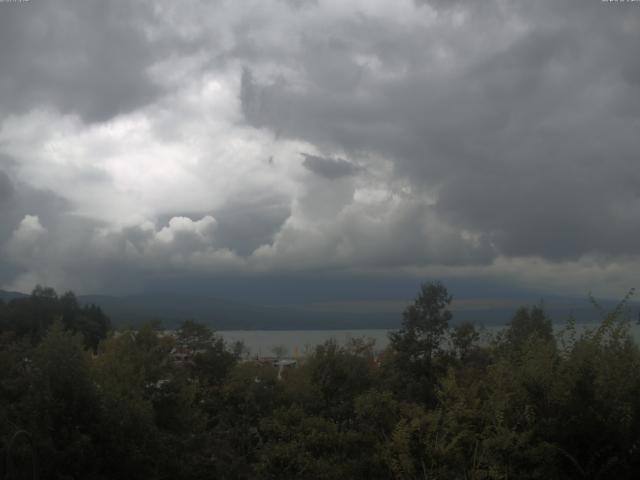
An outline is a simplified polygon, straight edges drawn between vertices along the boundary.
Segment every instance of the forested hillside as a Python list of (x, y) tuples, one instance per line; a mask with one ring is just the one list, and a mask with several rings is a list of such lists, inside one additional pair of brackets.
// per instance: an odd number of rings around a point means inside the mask
[(241, 345), (227, 345), (204, 325), (185, 321), (175, 336), (162, 335), (152, 322), (135, 331), (111, 332), (109, 320), (98, 307), (80, 306), (71, 292), (60, 296), (50, 289), (37, 288), (31, 296), (0, 303), (0, 437), (2, 441), (2, 478), (107, 479), (469, 479), (637, 478), (640, 468), (640, 350), (631, 339), (623, 302), (610, 312), (602, 312), (601, 324), (592, 330), (577, 330), (572, 320), (555, 335), (549, 317), (540, 306), (518, 308), (507, 327), (487, 344), (479, 344), (479, 334), (471, 323), (453, 326), (449, 293), (440, 283), (427, 283), (402, 314), (402, 327), (391, 334), (389, 347), (380, 356), (366, 339), (354, 340), (344, 347), (328, 341), (279, 377), (277, 368), (243, 357)]

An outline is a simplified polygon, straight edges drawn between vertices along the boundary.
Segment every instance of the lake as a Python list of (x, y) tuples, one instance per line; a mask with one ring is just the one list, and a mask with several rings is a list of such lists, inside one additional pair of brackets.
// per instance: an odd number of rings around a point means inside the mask
[(364, 337), (374, 339), (376, 348), (382, 350), (388, 345), (388, 329), (371, 329), (369, 330), (251, 330), (221, 331), (215, 332), (221, 336), (229, 343), (241, 340), (249, 350), (251, 355), (266, 356), (273, 356), (273, 349), (277, 347), (284, 347), (286, 356), (296, 356), (301, 355), (330, 339), (335, 339), (337, 343), (343, 345), (351, 338), (360, 338)]
[[(356, 330), (229, 330), (216, 332), (227, 342), (243, 341), (251, 356), (272, 356), (274, 348), (283, 348), (285, 356), (294, 356), (302, 355), (330, 339), (335, 339), (338, 344), (343, 345), (350, 339), (363, 337), (375, 340), (375, 350), (383, 350), (389, 343), (388, 337), (389, 329), (360, 329)], [(495, 334), (505, 327), (499, 326), (490, 326), (481, 328), (481, 338), (486, 339)], [(632, 334), (636, 341), (640, 343), (640, 326), (634, 323), (631, 327)], [(578, 324), (578, 329), (595, 328), (596, 323)], [(553, 325), (556, 331), (564, 328), (564, 324)]]

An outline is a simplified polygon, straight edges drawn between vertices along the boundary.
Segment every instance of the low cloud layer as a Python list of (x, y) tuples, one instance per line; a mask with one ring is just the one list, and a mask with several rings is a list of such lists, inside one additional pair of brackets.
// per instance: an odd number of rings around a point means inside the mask
[(472, 277), (516, 282), (524, 287), (584, 294), (588, 289), (616, 295), (635, 284), (640, 257), (640, 172), (638, 168), (640, 101), (640, 7), (635, 3), (527, 1), (451, 2), (421, 1), (319, 1), (158, 2), (36, 1), (0, 4), (0, 208), (1, 280), (5, 288), (28, 290), (37, 282), (92, 292), (137, 290), (161, 276), (222, 276), (317, 272)]

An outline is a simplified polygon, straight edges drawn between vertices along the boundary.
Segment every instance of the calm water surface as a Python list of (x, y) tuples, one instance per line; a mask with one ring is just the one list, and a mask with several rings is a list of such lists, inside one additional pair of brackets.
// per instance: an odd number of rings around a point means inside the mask
[[(366, 338), (375, 340), (375, 350), (382, 350), (389, 344), (388, 333), (392, 330), (384, 329), (371, 329), (369, 330), (236, 330), (220, 331), (216, 332), (228, 342), (242, 341), (249, 350), (250, 355), (269, 356), (274, 355), (274, 349), (284, 349), (284, 356), (295, 356), (302, 355), (328, 340), (333, 338), (339, 345), (344, 345), (349, 339), (358, 338)], [(491, 326), (481, 329), (481, 336), (485, 341), (504, 327)], [(631, 330), (636, 341), (640, 343), (640, 326), (633, 324)], [(597, 324), (579, 324), (577, 329), (592, 328)], [(565, 326), (557, 324), (554, 328), (558, 330)]]

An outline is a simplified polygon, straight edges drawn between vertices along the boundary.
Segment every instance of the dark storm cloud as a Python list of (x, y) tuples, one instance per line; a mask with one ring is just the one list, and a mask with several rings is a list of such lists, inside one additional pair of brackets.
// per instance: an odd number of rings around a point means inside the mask
[(10, 179), (6, 172), (0, 170), (0, 205), (7, 202), (12, 198), (14, 193), (14, 189), (13, 184)]
[[(275, 235), (280, 229), (291, 213), (291, 208), (287, 199), (280, 197), (268, 197), (257, 199), (232, 199), (223, 206), (210, 213), (216, 219), (215, 240), (215, 245), (220, 248), (226, 248), (244, 257), (249, 256), (258, 246), (272, 244)], [(173, 217), (182, 216), (195, 220), (206, 216), (208, 212), (173, 213), (158, 217), (158, 223), (162, 225), (167, 224)], [(141, 240), (147, 240), (147, 235), (134, 229), (127, 229), (126, 237), (135, 240), (134, 244), (139, 244)]]
[[(0, 163), (0, 209), (1, 281), (23, 274), (12, 285), (28, 285), (38, 281), (97, 290), (141, 285), (158, 275), (187, 276), (247, 272), (378, 270), (390, 272), (420, 268), (497, 269), (496, 276), (530, 267), (529, 256), (543, 257), (537, 280), (541, 284), (562, 274), (576, 284), (596, 271), (620, 271), (628, 256), (640, 254), (640, 184), (638, 123), (640, 116), (640, 10), (637, 4), (610, 4), (598, 1), (501, 1), (472, 2), (439, 0), (343, 2), (268, 0), (247, 6), (232, 2), (34, 0), (0, 5), (0, 150), (14, 158)], [(574, 270), (561, 270), (574, 259)]]
[(7, 241), (16, 227), (26, 215), (33, 215), (38, 217), (41, 223), (55, 227), (59, 222), (60, 217), (69, 213), (70, 207), (69, 202), (53, 192), (37, 189), (23, 183), (14, 183), (4, 171), (0, 171), (0, 245)]
[(338, 159), (327, 158), (309, 154), (303, 153), (301, 154), (304, 158), (302, 165), (310, 171), (314, 173), (330, 180), (353, 175), (359, 171), (359, 167), (345, 160), (337, 158)]
[(259, 204), (251, 203), (233, 204), (215, 213), (215, 217), (218, 222), (217, 243), (222, 247), (228, 248), (243, 256), (250, 255), (254, 250), (262, 245), (271, 244), (275, 235), (280, 229), (290, 214), (290, 205), (283, 199), (273, 198)]
[[(68, 217), (70, 206), (68, 202), (53, 192), (34, 188), (20, 181), (15, 181), (4, 171), (0, 169), (0, 282), (7, 284), (21, 275), (28, 274), (34, 270), (33, 260), (38, 260), (29, 235), (14, 237), (27, 218), (31, 220), (31, 224), (36, 226), (36, 233), (48, 234), (51, 230), (57, 237), (56, 241), (51, 242), (52, 248), (49, 254), (53, 260), (59, 252), (57, 248), (65, 245), (82, 243), (77, 227), (82, 219)], [(14, 161), (8, 157), (3, 157), (0, 161), (0, 167), (9, 167)], [(76, 265), (83, 264), (85, 260), (77, 249)], [(39, 281), (35, 278), (31, 285), (23, 290), (29, 290)], [(41, 242), (39, 247), (46, 245)]]
[[(301, 43), (305, 48), (287, 64), (305, 81), (258, 80), (246, 69), (243, 75), (241, 96), (246, 120), (257, 126), (267, 126), (282, 135), (357, 154), (368, 151), (393, 160), (396, 176), (409, 180), (417, 191), (438, 191), (435, 208), (443, 221), (471, 232), (495, 246), (499, 255), (539, 255), (553, 260), (578, 258), (585, 254), (640, 254), (640, 210), (637, 127), (640, 116), (640, 59), (634, 46), (640, 43), (640, 10), (627, 5), (620, 8), (600, 2), (535, 2), (485, 3), (480, 10), (469, 1), (445, 8), (438, 1), (439, 21), (430, 27), (415, 30), (390, 22), (381, 28), (381, 19), (365, 17), (330, 26), (323, 37), (306, 31)], [(465, 23), (461, 28), (454, 25), (461, 15)]]
[(49, 105), (65, 113), (77, 113), (88, 121), (102, 121), (121, 113), (131, 111), (155, 98), (159, 92), (158, 87), (149, 79), (147, 70), (157, 53), (147, 39), (143, 29), (146, 20), (151, 14), (151, 6), (136, 2), (87, 0), (35, 0), (24, 3), (7, 3), (0, 5), (0, 63), (2, 67), (2, 80), (0, 84), (0, 101), (3, 106), (3, 114)]

